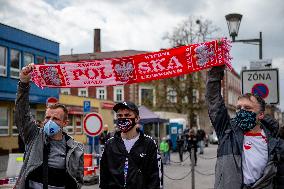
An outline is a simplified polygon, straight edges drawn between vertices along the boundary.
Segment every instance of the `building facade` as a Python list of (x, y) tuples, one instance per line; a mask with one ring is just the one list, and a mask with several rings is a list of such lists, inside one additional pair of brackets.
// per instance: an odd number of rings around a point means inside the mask
[[(49, 62), (57, 62), (59, 59), (59, 43), (35, 35), (0, 23), (0, 96), (0, 149), (11, 151), (18, 148), (18, 132), (14, 123), (14, 117), (13, 113), (16, 96), (17, 86), (19, 79), (20, 70), (26, 65), (30, 63), (39, 64)], [(30, 105), (32, 114), (36, 119), (43, 120), (45, 113), (46, 102), (49, 97), (53, 97), (58, 98), (59, 93), (59, 89), (48, 89), (50, 88), (40, 89), (31, 82), (30, 97)]]

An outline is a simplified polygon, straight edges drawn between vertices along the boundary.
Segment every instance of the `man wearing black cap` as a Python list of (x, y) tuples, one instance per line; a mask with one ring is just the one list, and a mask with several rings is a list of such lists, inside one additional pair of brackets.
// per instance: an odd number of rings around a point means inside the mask
[(131, 102), (123, 102), (115, 105), (113, 109), (116, 113), (117, 120), (116, 125), (119, 130), (115, 134), (115, 135), (106, 142), (104, 151), (102, 155), (100, 167), (100, 188), (105, 189), (111, 189), (115, 188), (118, 189), (122, 188), (133, 189), (160, 189), (160, 184), (157, 148), (156, 144), (153, 139), (140, 131), (138, 123), (140, 118), (139, 115), (139, 111), (136, 105)]

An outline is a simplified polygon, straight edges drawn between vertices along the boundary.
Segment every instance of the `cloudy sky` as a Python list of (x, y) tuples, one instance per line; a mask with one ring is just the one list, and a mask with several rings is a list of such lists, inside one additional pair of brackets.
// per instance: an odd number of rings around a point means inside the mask
[[(35, 0), (0, 0), (0, 22), (55, 41), (60, 42), (60, 54), (70, 54), (72, 48), (74, 53), (88, 53), (93, 51), (93, 28), (101, 28), (101, 37), (102, 51), (123, 50), (129, 49), (151, 51), (157, 51), (162, 48), (166, 48), (170, 47), (167, 41), (162, 39), (166, 32), (171, 32), (177, 25), (190, 16), (202, 17), (211, 20), (220, 30), (215, 37), (228, 37), (228, 31), (226, 22), (224, 16), (229, 13), (239, 13), (243, 15), (239, 33), (238, 39), (243, 39), (258, 38), (261, 30), (263, 33), (263, 58), (268, 58), (273, 60), (273, 66), (279, 68), (280, 76), (280, 85), (284, 86), (284, 0), (275, 0), (271, 1), (265, 0), (185, 0)], [(258, 58), (258, 46), (251, 45), (240, 43), (234, 43), (232, 47), (233, 65), (235, 69), (239, 72), (243, 66), (249, 65), (249, 60), (253, 60)], [(284, 87), (281, 88), (280, 95), (280, 107), (284, 111)]]

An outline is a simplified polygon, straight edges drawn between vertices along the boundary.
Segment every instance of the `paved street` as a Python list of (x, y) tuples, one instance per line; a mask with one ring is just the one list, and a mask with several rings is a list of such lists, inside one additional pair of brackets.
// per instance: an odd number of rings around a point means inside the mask
[[(213, 176), (215, 166), (216, 158), (216, 153), (217, 145), (210, 145), (209, 147), (205, 148), (205, 152), (203, 156), (199, 157), (198, 158), (195, 174), (195, 184), (196, 182), (195, 189), (209, 189), (213, 188), (214, 180), (214, 174)], [(177, 180), (181, 178), (182, 178), (189, 173), (190, 169), (190, 158), (187, 158), (182, 164), (178, 163), (171, 163), (171, 165), (166, 165), (164, 168), (165, 173), (164, 180), (165, 189), (191, 189), (191, 174), (181, 180)], [(172, 161), (178, 162), (179, 158), (177, 153), (173, 153), (171, 156)], [(98, 189), (98, 185), (94, 185), (92, 186), (84, 186), (83, 189)], [(188, 157), (188, 153), (184, 154), (184, 158)], [(175, 178), (176, 180), (171, 180)]]

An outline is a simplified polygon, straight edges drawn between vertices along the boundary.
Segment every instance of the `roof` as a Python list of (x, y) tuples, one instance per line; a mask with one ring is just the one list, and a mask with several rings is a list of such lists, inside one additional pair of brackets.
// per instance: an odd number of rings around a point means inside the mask
[(123, 50), (121, 51), (117, 51), (101, 52), (89, 53), (79, 54), (65, 55), (61, 55), (60, 57), (60, 61), (64, 62), (67, 61), (72, 61), (89, 60), (99, 59), (114, 58), (118, 58), (140, 54), (147, 53), (147, 51), (128, 50), (127, 50)]
[(138, 122), (142, 124), (153, 123), (165, 123), (170, 121), (167, 119), (163, 119), (159, 117), (160, 116), (156, 114), (144, 106), (141, 106), (137, 109), (139, 109), (140, 121)]

